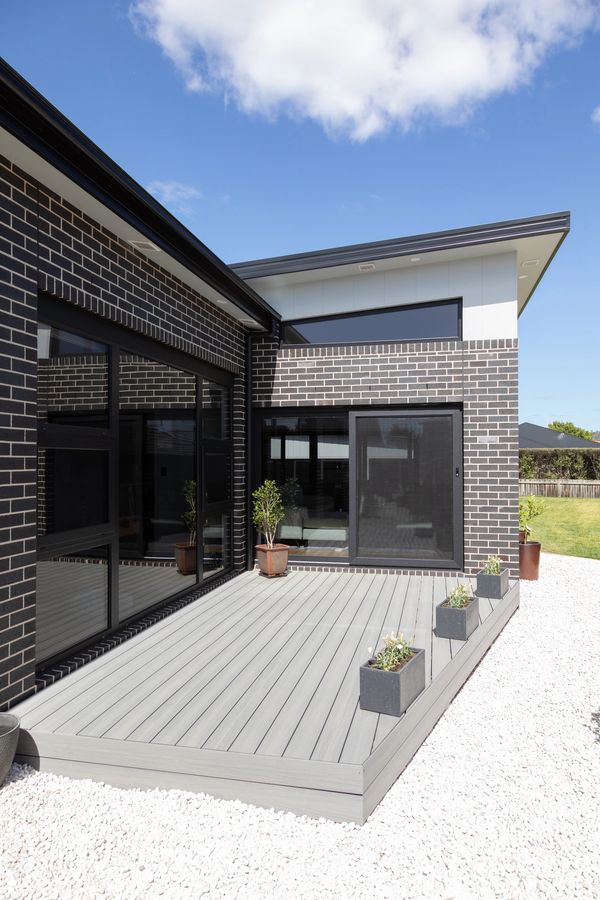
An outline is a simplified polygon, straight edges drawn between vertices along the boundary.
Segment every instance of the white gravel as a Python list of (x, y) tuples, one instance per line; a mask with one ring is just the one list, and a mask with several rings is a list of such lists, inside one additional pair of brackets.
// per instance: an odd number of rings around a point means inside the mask
[(365, 827), (306, 819), (178, 791), (131, 791), (39, 773), (16, 765), (0, 795), (0, 897), (43, 900), (79, 898), (301, 898), (474, 898), (600, 898), (600, 722), (594, 715), (600, 713), (600, 561), (543, 555), (541, 582), (522, 584), (522, 606)]

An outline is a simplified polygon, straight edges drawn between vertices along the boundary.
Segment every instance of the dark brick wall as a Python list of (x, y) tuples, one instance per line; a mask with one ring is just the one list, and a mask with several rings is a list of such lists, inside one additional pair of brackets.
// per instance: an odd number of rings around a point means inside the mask
[[(336, 406), (416, 406), (445, 403), (461, 404), (463, 410), (464, 474), (465, 573), (473, 574), (488, 555), (499, 553), (509, 564), (512, 576), (518, 577), (517, 516), (518, 512), (518, 397), (517, 340), (451, 341), (335, 347), (280, 348), (276, 340), (266, 338), (255, 341), (253, 403), (257, 407)], [(364, 571), (382, 571), (370, 567)]]
[(30, 692), (34, 685), (35, 597), (35, 465), (36, 443), (36, 317), (37, 297), (35, 188), (26, 185), (18, 176), (2, 167), (0, 158), (0, 505), (0, 709), (6, 708), (9, 701), (20, 694)]
[(34, 688), (35, 622), (36, 337), (38, 291), (44, 292), (122, 326), (226, 370), (234, 374), (234, 566), (241, 569), (245, 563), (244, 362), (244, 330), (236, 321), (63, 199), (0, 156), (0, 332), (3, 342), (0, 383), (1, 413), (0, 486), (0, 710)]

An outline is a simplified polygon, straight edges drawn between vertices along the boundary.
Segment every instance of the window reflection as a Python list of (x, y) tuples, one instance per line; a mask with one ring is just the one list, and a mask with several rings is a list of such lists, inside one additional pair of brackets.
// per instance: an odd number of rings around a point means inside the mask
[(37, 518), (38, 534), (42, 535), (90, 527), (108, 522), (108, 452), (101, 450), (73, 449), (48, 449), (39, 447), (38, 452), (38, 470), (37, 487), (38, 505)]
[(38, 327), (38, 422), (44, 422), (97, 427), (106, 427), (108, 402), (108, 348), (105, 344), (41, 323)]
[(330, 316), (284, 323), (283, 328), (283, 342), (289, 344), (333, 344), (404, 341), (461, 338), (460, 316), (461, 304), (458, 299), (427, 304), (413, 304), (398, 308), (374, 310), (347, 315)]
[(348, 557), (348, 512), (349, 504), (348, 477), (349, 459), (347, 414), (323, 416), (286, 416), (266, 418), (263, 425), (262, 450), (263, 476), (275, 480), (280, 488), (286, 514), (279, 528), (278, 538), (292, 547), (292, 555), (304, 557), (344, 558)]
[(120, 556), (119, 585), (120, 618), (124, 619), (196, 583), (197, 571), (196, 510), (196, 377), (183, 371), (137, 355), (121, 354), (119, 369), (120, 436), (119, 511)]
[(108, 627), (108, 583), (107, 546), (38, 560), (37, 570), (36, 617), (36, 663), (43, 662), (103, 631)]

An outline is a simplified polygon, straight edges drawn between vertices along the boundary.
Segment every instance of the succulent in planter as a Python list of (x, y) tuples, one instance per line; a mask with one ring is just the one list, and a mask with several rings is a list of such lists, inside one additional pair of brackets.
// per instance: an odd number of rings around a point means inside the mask
[(196, 496), (197, 488), (195, 480), (186, 480), (183, 484), (182, 492), (187, 508), (181, 517), (189, 533), (189, 540), (185, 542), (179, 542), (174, 545), (176, 564), (180, 574), (187, 575), (196, 573), (197, 567), (197, 517)]
[(502, 558), (496, 555), (490, 555), (484, 564), (482, 570), (477, 573), (477, 587), (476, 592), (477, 596), (492, 599), (500, 599), (507, 593), (509, 586), (509, 573), (508, 569), (502, 567)]
[(543, 513), (545, 504), (542, 498), (532, 495), (519, 498), (519, 528), (522, 539), (519, 544), (520, 578), (527, 580), (538, 580), (541, 544), (539, 542), (530, 540), (532, 532), (531, 522)]
[(284, 575), (287, 567), (289, 548), (286, 544), (275, 543), (277, 529), (285, 514), (280, 491), (275, 481), (266, 479), (263, 484), (253, 492), (253, 523), (265, 539), (265, 543), (256, 545), (258, 567), (262, 574), (271, 577)]
[(466, 641), (479, 625), (479, 600), (477, 596), (473, 596), (470, 587), (464, 583), (456, 587), (443, 602), (436, 607), (436, 636), (449, 639)]
[[(425, 651), (411, 646), (410, 642), (401, 634), (392, 633), (384, 637), (382, 648), (364, 664), (360, 668), (360, 708), (388, 715), (400, 716), (425, 688)], [(369, 647), (369, 653), (373, 655), (373, 649)]]

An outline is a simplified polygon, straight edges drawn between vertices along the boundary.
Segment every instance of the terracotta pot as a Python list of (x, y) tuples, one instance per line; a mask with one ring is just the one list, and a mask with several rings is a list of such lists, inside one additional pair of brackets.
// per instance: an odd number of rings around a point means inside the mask
[(539, 580), (539, 568), (541, 543), (534, 541), (519, 544), (520, 578), (526, 580)]
[(289, 548), (286, 544), (274, 544), (271, 549), (265, 544), (255, 546), (257, 552), (256, 556), (258, 565), (261, 573), (267, 577), (275, 577), (284, 575), (287, 569)]
[(179, 572), (183, 575), (188, 575), (195, 574), (197, 570), (197, 547), (196, 543), (176, 543), (174, 546), (176, 565)]

